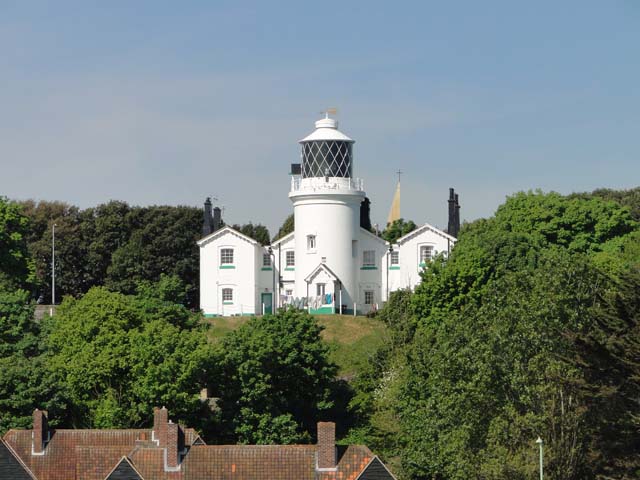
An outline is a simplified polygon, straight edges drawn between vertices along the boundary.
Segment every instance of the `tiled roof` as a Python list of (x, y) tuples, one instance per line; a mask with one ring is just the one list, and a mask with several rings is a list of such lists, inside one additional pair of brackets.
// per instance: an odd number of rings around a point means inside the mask
[[(46, 446), (44, 455), (32, 455), (32, 430), (11, 430), (5, 435), (4, 439), (33, 473), (38, 480), (69, 480), (77, 478), (98, 479), (102, 480), (120, 458), (134, 448), (138, 438), (151, 438), (151, 430), (53, 430), (50, 440)], [(102, 471), (103, 466), (106, 470)]]
[[(43, 455), (32, 455), (32, 430), (10, 430), (3, 439), (38, 480), (105, 480), (110, 473), (126, 475), (127, 465), (122, 465), (123, 458), (145, 480), (357, 480), (377, 459), (367, 447), (361, 446), (338, 447), (337, 468), (317, 470), (317, 445), (266, 446), (236, 445), (209, 446), (203, 444), (193, 429), (185, 429), (185, 438), (189, 446), (178, 471), (165, 471), (165, 450), (151, 440), (151, 429), (135, 430), (54, 430)], [(394, 480), (390, 474), (385, 479), (383, 471), (377, 468), (370, 480)]]

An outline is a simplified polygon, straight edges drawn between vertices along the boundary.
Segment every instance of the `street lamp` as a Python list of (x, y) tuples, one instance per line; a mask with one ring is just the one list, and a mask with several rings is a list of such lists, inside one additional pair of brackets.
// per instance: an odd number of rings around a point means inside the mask
[(53, 316), (53, 309), (55, 305), (55, 229), (56, 225), (55, 222), (52, 226), (52, 287), (51, 302), (52, 306), (50, 310), (50, 315)]
[(275, 275), (275, 258), (273, 250), (269, 245), (268, 252), (270, 258), (272, 273), (272, 314), (277, 310), (276, 299)]
[(389, 297), (389, 276), (390, 258), (394, 250), (393, 249), (393, 245), (391, 244), (390, 243), (387, 256), (386, 281), (386, 300), (388, 303)]
[(539, 464), (540, 480), (544, 480), (543, 469), (543, 444), (544, 444), (543, 440), (539, 437), (538, 438), (535, 443), (539, 445)]

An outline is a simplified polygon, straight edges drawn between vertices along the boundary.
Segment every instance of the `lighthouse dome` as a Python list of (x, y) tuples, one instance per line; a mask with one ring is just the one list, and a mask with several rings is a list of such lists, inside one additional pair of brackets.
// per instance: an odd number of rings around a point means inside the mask
[(318, 177), (352, 177), (353, 159), (352, 147), (355, 141), (338, 130), (338, 121), (328, 117), (315, 121), (316, 130), (298, 142), (302, 145), (302, 159), (301, 172), (303, 178)]

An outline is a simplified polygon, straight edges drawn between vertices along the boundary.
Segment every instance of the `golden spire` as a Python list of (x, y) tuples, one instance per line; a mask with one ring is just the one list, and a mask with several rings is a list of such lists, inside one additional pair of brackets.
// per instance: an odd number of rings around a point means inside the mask
[(396, 189), (391, 206), (388, 217), (387, 224), (392, 224), (396, 220), (401, 219), (400, 210), (400, 176), (402, 173), (399, 169), (397, 173), (398, 175), (398, 181)]

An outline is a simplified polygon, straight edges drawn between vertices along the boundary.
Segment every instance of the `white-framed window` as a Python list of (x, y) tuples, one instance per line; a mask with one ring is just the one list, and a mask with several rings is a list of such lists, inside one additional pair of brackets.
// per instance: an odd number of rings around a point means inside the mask
[(307, 238), (307, 250), (312, 251), (316, 249), (316, 236), (314, 235), (308, 235)]
[(225, 302), (232, 302), (233, 300), (233, 289), (231, 288), (223, 288), (222, 291), (222, 301)]
[(375, 251), (373, 250), (367, 250), (363, 251), (363, 261), (362, 266), (365, 267), (375, 267), (376, 263), (375, 262)]
[(233, 264), (234, 262), (234, 250), (231, 248), (222, 248), (220, 251), (220, 264), (222, 265)]
[(286, 267), (294, 267), (295, 265), (295, 251), (291, 250), (290, 250), (286, 252)]
[(399, 265), (399, 251), (395, 250), (391, 252), (390, 259), (390, 265)]
[(421, 245), (419, 250), (420, 254), (420, 263), (422, 264), (427, 262), (428, 261), (432, 260), (433, 256), (433, 246), (427, 245)]
[(364, 303), (367, 305), (373, 305), (374, 303), (374, 291), (372, 290), (365, 290), (364, 293)]
[(271, 255), (267, 253), (264, 253), (263, 256), (263, 267), (271, 267)]
[(316, 284), (316, 292), (317, 296), (324, 296), (325, 294), (325, 284), (323, 283), (320, 283)]

